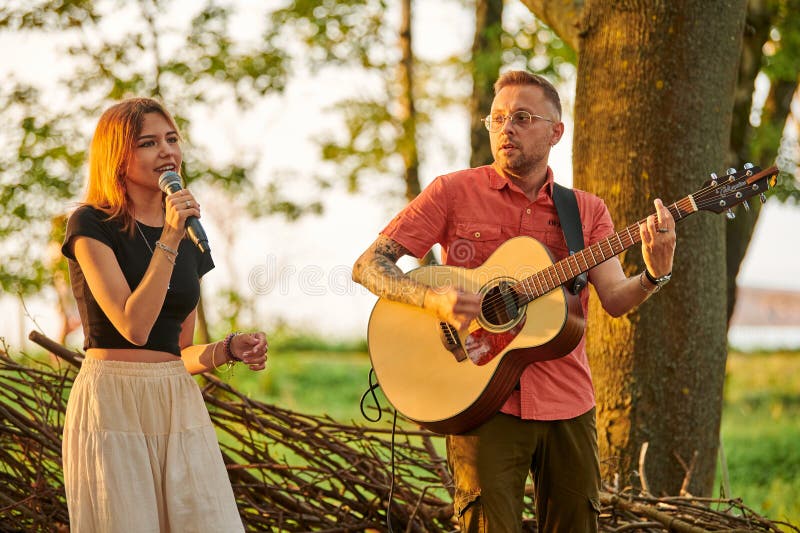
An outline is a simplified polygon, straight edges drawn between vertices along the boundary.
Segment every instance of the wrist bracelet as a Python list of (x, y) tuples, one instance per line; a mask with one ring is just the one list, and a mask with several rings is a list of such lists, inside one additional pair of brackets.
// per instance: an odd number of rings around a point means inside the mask
[(164, 251), (174, 256), (178, 256), (178, 252), (177, 250), (170, 247), (158, 239), (155, 244), (159, 248)]
[[(648, 294), (652, 294), (658, 288), (657, 285), (652, 288), (648, 289), (645, 284), (643, 278), (646, 274), (646, 270), (640, 274), (639, 279), (639, 283), (641, 288), (644, 292)], [(649, 275), (648, 277), (647, 275), (648, 279), (649, 281)]]
[(220, 342), (215, 342), (213, 345), (211, 357), (211, 371), (216, 371), (216, 370), (218, 366), (216, 362), (216, 353), (219, 343)]
[(170, 263), (174, 266), (176, 265), (176, 258), (168, 252), (161, 250), (164, 254), (164, 256), (168, 261)]
[(230, 361), (240, 362), (242, 359), (234, 355), (231, 348), (231, 344), (234, 337), (241, 332), (231, 332), (224, 338), (223, 343), (224, 352), (227, 359)]

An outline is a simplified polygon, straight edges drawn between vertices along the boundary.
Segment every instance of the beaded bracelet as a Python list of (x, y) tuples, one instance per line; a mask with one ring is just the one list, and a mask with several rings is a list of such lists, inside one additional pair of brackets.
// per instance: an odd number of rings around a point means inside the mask
[(231, 343), (233, 338), (241, 332), (231, 332), (224, 338), (223, 343), (224, 353), (229, 362), (229, 363), (236, 362), (241, 362), (242, 359), (234, 355), (231, 348)]

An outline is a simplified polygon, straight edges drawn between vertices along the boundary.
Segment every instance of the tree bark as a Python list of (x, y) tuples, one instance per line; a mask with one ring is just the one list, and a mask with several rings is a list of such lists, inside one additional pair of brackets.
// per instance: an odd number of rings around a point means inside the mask
[(493, 83), (498, 78), (502, 59), (501, 41), (503, 4), (503, 0), (477, 0), (475, 7), (476, 23), (471, 62), (473, 85), (472, 95), (469, 103), (471, 120), (471, 151), (470, 166), (474, 167), (493, 163), (493, 158), (488, 135), (481, 118), (489, 113), (494, 96)]
[[(573, 151), (575, 186), (595, 193), (605, 200), (617, 226), (628, 225), (654, 212), (653, 199), (660, 196), (667, 204), (699, 189), (711, 170), (723, 174), (730, 137), (732, 111), (747, 0), (710, 3), (700, 0), (587, 2), (581, 17)], [(653, 494), (678, 494), (686, 473), (681, 464), (699, 453), (688, 492), (704, 496), (712, 492), (718, 447), (726, 353), (725, 231), (723, 218), (703, 212), (680, 224), (672, 283), (636, 310), (617, 320), (608, 316), (594, 297), (589, 314), (588, 349), (595, 378), (598, 406), (598, 436), (602, 459), (616, 459), (616, 465), (605, 464), (605, 476), (619, 471), (625, 483), (635, 483), (636, 458), (643, 442), (649, 442), (646, 471)], [(634, 248), (620, 258), (629, 276), (643, 269), (640, 250)]]

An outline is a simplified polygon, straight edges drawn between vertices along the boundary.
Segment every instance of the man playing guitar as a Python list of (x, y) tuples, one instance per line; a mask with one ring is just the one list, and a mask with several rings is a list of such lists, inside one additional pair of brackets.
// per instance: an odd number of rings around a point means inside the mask
[[(481, 295), (454, 285), (432, 286), (403, 273), (395, 263), (404, 255), (422, 256), (436, 243), (442, 244), (444, 264), (471, 269), (485, 262), (505, 241), (518, 236), (532, 237), (546, 245), (556, 261), (569, 255), (552, 198), (553, 174), (547, 163), (550, 151), (564, 133), (560, 100), (555, 88), (542, 77), (522, 71), (510, 71), (497, 79), (491, 112), (485, 119), (495, 163), (438, 177), (387, 226), (353, 266), (353, 279), (384, 299), (422, 308), (464, 335), (481, 313)], [(527, 365), (500, 410), (468, 431), (447, 436), (448, 461), (455, 481), (454, 505), (462, 531), (520, 532), (525, 481), (530, 470), (535, 482), (536, 514), (539, 532), (597, 531), (600, 480), (595, 419), (595, 400), (582, 332), (576, 347), (562, 357)], [(616, 318), (639, 305), (670, 279), (676, 242), (675, 219), (659, 199), (654, 200), (656, 212), (639, 225), (645, 271), (627, 278), (616, 256), (604, 260), (589, 271), (589, 278), (605, 310)], [(590, 246), (614, 233), (612, 220), (603, 200), (589, 193), (575, 190), (586, 246)], [(580, 293), (580, 303), (585, 317), (588, 303), (588, 290)]]

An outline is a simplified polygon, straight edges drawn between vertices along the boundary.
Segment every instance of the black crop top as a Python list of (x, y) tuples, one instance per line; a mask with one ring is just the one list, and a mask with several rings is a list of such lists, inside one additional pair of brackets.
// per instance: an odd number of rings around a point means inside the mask
[(68, 219), (65, 239), (62, 248), (63, 255), (67, 257), (72, 288), (76, 300), (84, 331), (84, 350), (90, 348), (140, 348), (168, 352), (180, 357), (179, 337), (182, 322), (197, 305), (200, 293), (199, 279), (215, 266), (209, 253), (201, 253), (189, 239), (181, 240), (175, 265), (163, 306), (153, 326), (146, 344), (138, 346), (125, 339), (114, 326), (95, 299), (74, 256), (73, 243), (75, 237), (84, 236), (94, 239), (111, 247), (132, 292), (138, 286), (151, 260), (152, 254), (150, 248), (156, 249), (155, 243), (161, 236), (162, 228), (138, 224), (147, 240), (147, 245), (137, 229), (131, 238), (123, 231), (120, 223), (115, 220), (107, 220), (107, 214), (90, 206), (81, 206)]

